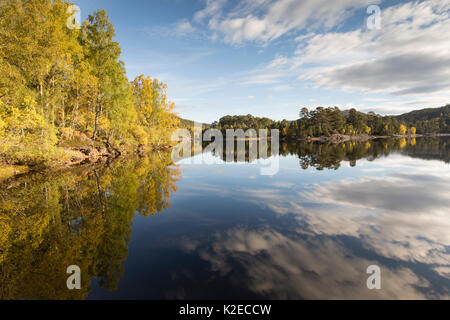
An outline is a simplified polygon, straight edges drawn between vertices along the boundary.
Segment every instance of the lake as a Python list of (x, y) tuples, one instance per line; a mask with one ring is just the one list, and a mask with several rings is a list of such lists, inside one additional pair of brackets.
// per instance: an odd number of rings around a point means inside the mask
[[(0, 192), (0, 299), (450, 299), (450, 138), (418, 138), (345, 143), (336, 145), (315, 143), (280, 143), (279, 172), (271, 176), (260, 175), (260, 165), (254, 161), (202, 163), (185, 159), (174, 165), (169, 153), (155, 153), (147, 156), (122, 159), (103, 165), (80, 167), (71, 170), (20, 177), (3, 183)], [(81, 290), (67, 290), (67, 266), (78, 265), (81, 271)], [(369, 290), (367, 284), (369, 266), (379, 266), (382, 289)], [(196, 155), (217, 160), (217, 154)]]

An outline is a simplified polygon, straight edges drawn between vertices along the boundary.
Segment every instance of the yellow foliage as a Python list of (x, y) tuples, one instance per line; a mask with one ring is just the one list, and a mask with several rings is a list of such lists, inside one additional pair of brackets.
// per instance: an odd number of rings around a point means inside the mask
[[(112, 290), (117, 287), (123, 271), (123, 262), (127, 257), (132, 221), (137, 210), (145, 217), (159, 213), (170, 206), (170, 197), (176, 190), (176, 183), (179, 179), (179, 171), (171, 162), (170, 153), (161, 153), (142, 158), (138, 157), (129, 161), (117, 162), (102, 170), (80, 168), (60, 174), (20, 178), (19, 185), (8, 188), (0, 188), (0, 264), (3, 272), (0, 272), (0, 299), (84, 299), (88, 296), (92, 278), (102, 278), (100, 285), (106, 289)], [(65, 268), (75, 263), (80, 267), (83, 275), (81, 290), (67, 290), (66, 284), (67, 276)]]
[(100, 10), (91, 15), (80, 30), (71, 30), (66, 27), (68, 1), (2, 1), (0, 19), (0, 156), (9, 161), (33, 165), (58, 163), (70, 157), (60, 146), (72, 141), (75, 131), (87, 135), (95, 141), (75, 138), (76, 142), (92, 143), (102, 141), (115, 145), (133, 148), (140, 144), (153, 144), (157, 146), (169, 144), (172, 130), (178, 126), (178, 119), (173, 112), (175, 105), (167, 98), (167, 85), (151, 77), (139, 76), (131, 85), (127, 78), (124, 64), (119, 60), (121, 51), (118, 42), (114, 41), (115, 31), (105, 11)]
[(401, 138), (403, 139), (400, 139), (400, 144), (399, 142), (400, 146), (400, 149), (404, 149), (407, 145), (407, 142), (405, 138)]
[(405, 135), (407, 132), (407, 127), (403, 124), (401, 124), (399, 130), (399, 134), (401, 135)]
[[(147, 132), (148, 137), (147, 139), (150, 144), (157, 146), (164, 144), (170, 144), (170, 137), (174, 129), (178, 128), (179, 121), (174, 112), (175, 104), (167, 99), (167, 85), (156, 79), (139, 75), (133, 82), (133, 88), (135, 99), (135, 104), (139, 119), (143, 129)], [(145, 140), (143, 138), (141, 129), (136, 129), (135, 134), (137, 133), (141, 140)]]

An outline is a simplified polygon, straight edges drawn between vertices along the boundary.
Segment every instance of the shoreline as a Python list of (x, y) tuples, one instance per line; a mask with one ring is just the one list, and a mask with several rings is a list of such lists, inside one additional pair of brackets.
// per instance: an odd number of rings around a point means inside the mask
[(428, 137), (432, 138), (445, 137), (450, 136), (450, 134), (443, 133), (445, 134), (426, 134), (404, 135), (382, 136), (376, 136), (363, 134), (361, 135), (352, 136), (339, 134), (335, 134), (328, 137), (327, 136), (315, 137), (292, 139), (296, 141), (307, 142), (320, 142), (324, 143), (328, 142), (335, 143), (342, 143), (351, 141), (356, 142), (364, 142), (372, 140), (381, 139), (399, 139), (408, 138), (410, 139)]
[(141, 156), (147, 153), (164, 151), (172, 148), (172, 146), (166, 145), (162, 145), (157, 147), (151, 146), (145, 147), (145, 146), (117, 148), (111, 146), (104, 142), (92, 140), (89, 144), (79, 147), (63, 147), (64, 152), (72, 155), (71, 159), (54, 165), (37, 165), (31, 166), (24, 164), (10, 164), (6, 163), (0, 158), (0, 184), (12, 179), (18, 178), (24, 176), (44, 172), (56, 172), (68, 170), (81, 167), (98, 165), (102, 164), (106, 164), (119, 159), (134, 155)]
[[(21, 164), (11, 164), (0, 162), (0, 185), (9, 180), (32, 174), (50, 172), (58, 172), (86, 166), (92, 166), (102, 164), (107, 164), (112, 161), (134, 155), (143, 155), (147, 153), (165, 151), (170, 150), (174, 146), (162, 145), (158, 147), (147, 147), (143, 146), (118, 149), (110, 146), (102, 141), (100, 146), (98, 141), (93, 141), (90, 145), (79, 147), (65, 147), (66, 152), (74, 154), (71, 160), (54, 166), (45, 166), (43, 165), (29, 166)], [(337, 144), (351, 141), (356, 142), (365, 142), (380, 139), (401, 139), (405, 138), (409, 139), (429, 137), (431, 138), (450, 137), (450, 134), (416, 134), (415, 136), (409, 135), (380, 136), (364, 135), (352, 136), (335, 134), (329, 137), (298, 138), (294, 139), (288, 137), (283, 141), (294, 142), (307, 142), (332, 143)], [(249, 140), (261, 140), (258, 138)], [(243, 139), (234, 139), (238, 141)]]

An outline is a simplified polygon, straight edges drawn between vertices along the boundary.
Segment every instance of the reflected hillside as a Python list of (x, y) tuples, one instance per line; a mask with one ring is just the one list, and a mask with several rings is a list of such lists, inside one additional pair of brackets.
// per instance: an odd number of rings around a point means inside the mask
[[(180, 173), (177, 167), (171, 166), (170, 154), (154, 154), (146, 157), (133, 159), (111, 164), (104, 168), (80, 168), (64, 173), (50, 175), (36, 175), (7, 182), (0, 190), (0, 299), (85, 299), (88, 295), (91, 278), (96, 278), (100, 286), (110, 290), (116, 289), (123, 272), (122, 262), (127, 259), (128, 249), (127, 245), (131, 238), (131, 225), (136, 212), (147, 217), (161, 212), (170, 206), (170, 197), (177, 189), (175, 184), (179, 179)], [(66, 268), (73, 264), (78, 265), (81, 269), (82, 279), (82, 290), (67, 291), (66, 282)]]
[(407, 155), (411, 157), (416, 158), (427, 160), (439, 160), (444, 162), (448, 164), (450, 163), (450, 137), (435, 139), (437, 138), (425, 138), (415, 139), (417, 140), (403, 148), (402, 152)]
[(285, 143), (280, 146), (280, 154), (285, 156), (290, 155), (296, 155), (300, 160), (300, 166), (305, 170), (312, 166), (318, 170), (331, 169), (336, 170), (340, 168), (342, 161), (347, 161), (352, 166), (356, 166), (358, 160), (365, 159), (372, 161), (381, 157), (386, 157), (393, 153), (401, 153), (409, 156), (415, 158), (435, 160), (439, 160), (450, 164), (450, 138), (444, 138), (437, 139), (429, 138), (418, 138), (416, 139), (383, 139), (364, 142), (347, 142), (338, 144), (314, 142), (312, 143)]
[[(297, 142), (281, 142), (279, 153), (282, 156), (297, 156), (300, 160), (300, 166), (305, 170), (312, 167), (318, 170), (331, 169), (336, 170), (340, 168), (342, 161), (348, 161), (352, 167), (356, 166), (357, 161), (364, 159), (372, 161), (381, 157), (386, 157), (393, 153), (401, 153), (410, 157), (428, 160), (439, 160), (450, 164), (450, 137), (442, 137), (440, 138), (380, 139), (364, 142), (350, 141), (341, 143), (305, 142), (301, 141)], [(260, 141), (243, 141), (235, 142), (233, 152), (224, 141), (222, 150), (213, 150), (212, 154), (216, 157), (224, 161), (244, 162), (249, 163), (259, 159), (268, 159), (274, 155), (271, 149), (270, 139), (267, 143), (267, 152), (261, 152), (260, 147)], [(202, 148), (196, 148), (190, 145), (190, 153), (182, 154), (181, 159), (187, 159), (192, 155), (196, 156), (202, 153), (207, 153), (210, 143), (203, 143)], [(238, 143), (245, 145), (245, 149), (241, 148), (238, 149)]]

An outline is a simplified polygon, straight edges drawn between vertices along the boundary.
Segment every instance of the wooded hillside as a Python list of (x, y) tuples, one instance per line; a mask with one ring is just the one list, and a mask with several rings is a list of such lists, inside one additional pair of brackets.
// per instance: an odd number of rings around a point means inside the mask
[(122, 150), (132, 150), (146, 147), (157, 148), (170, 142), (170, 133), (178, 124), (178, 119), (173, 112), (174, 104), (168, 100), (165, 84), (155, 79), (141, 75), (131, 82), (127, 79), (125, 65), (120, 59), (121, 51), (119, 43), (114, 40), (115, 31), (105, 11), (100, 10), (89, 16), (79, 29), (68, 27), (69, 15), (68, 11), (69, 3), (63, 0), (29, 0), (25, 1), (9, 0), (0, 0), (0, 161), (30, 166), (41, 165), (52, 165), (66, 161), (74, 156), (72, 147), (82, 147), (87, 144)]

